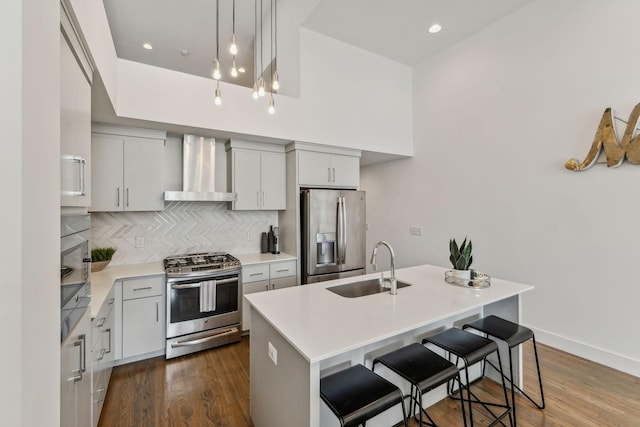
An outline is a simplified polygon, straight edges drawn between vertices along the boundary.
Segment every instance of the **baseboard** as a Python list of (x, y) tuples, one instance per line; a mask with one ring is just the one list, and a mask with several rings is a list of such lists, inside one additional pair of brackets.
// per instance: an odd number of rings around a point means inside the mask
[(541, 343), (609, 367), (629, 374), (640, 378), (640, 360), (637, 360), (599, 348), (548, 332), (538, 329), (532, 328), (535, 334), (536, 341)]

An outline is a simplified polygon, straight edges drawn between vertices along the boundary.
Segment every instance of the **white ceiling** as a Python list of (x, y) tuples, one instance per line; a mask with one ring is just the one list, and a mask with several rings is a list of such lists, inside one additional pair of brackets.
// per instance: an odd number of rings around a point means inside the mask
[[(278, 10), (295, 8), (312, 11), (303, 23), (306, 28), (407, 65), (413, 66), (433, 54), (450, 46), (533, 1), (527, 0), (277, 0)], [(118, 57), (200, 76), (210, 77), (216, 50), (215, 14), (216, 0), (103, 0)], [(253, 85), (254, 0), (236, 0), (236, 31), (240, 51), (236, 65), (245, 67), (248, 71), (233, 82), (228, 74), (232, 59), (228, 49), (231, 36), (233, 0), (219, 0), (220, 16), (220, 57), (227, 81), (249, 86)], [(428, 33), (427, 28), (436, 21), (443, 26), (443, 30), (434, 36)], [(271, 0), (262, 0), (264, 17), (268, 16)], [(295, 25), (295, 20), (279, 19), (278, 26)], [(141, 48), (144, 41), (153, 44), (152, 51)], [(184, 48), (191, 53), (186, 57), (179, 53)], [(266, 40), (264, 48), (269, 48)]]

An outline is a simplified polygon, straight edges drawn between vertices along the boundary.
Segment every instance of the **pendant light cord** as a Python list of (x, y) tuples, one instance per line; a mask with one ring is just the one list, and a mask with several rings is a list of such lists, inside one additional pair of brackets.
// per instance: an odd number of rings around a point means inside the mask
[(218, 67), (219, 67), (219, 0), (216, 0), (216, 59)]

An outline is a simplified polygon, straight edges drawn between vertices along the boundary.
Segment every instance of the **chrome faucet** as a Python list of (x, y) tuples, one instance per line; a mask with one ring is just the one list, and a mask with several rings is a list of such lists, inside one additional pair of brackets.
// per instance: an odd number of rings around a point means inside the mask
[[(374, 247), (370, 262), (373, 266), (374, 270), (377, 270), (376, 264), (376, 260), (377, 252), (379, 246), (386, 246), (390, 253), (390, 275), (389, 279), (390, 289), (390, 294), (395, 295), (397, 294), (397, 281), (395, 275), (395, 254), (393, 249), (390, 244), (384, 241), (379, 241)], [(386, 281), (384, 278), (383, 272), (381, 272), (381, 285)]]

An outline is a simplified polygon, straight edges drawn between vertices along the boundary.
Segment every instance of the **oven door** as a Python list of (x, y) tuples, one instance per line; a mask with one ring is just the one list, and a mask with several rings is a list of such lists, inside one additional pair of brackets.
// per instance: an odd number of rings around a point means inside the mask
[[(167, 279), (167, 339), (178, 336), (241, 323), (241, 296), (240, 277), (238, 273), (224, 274), (214, 277), (209, 276), (191, 279)], [(215, 309), (207, 311), (201, 311), (200, 297), (202, 284), (215, 280)]]

